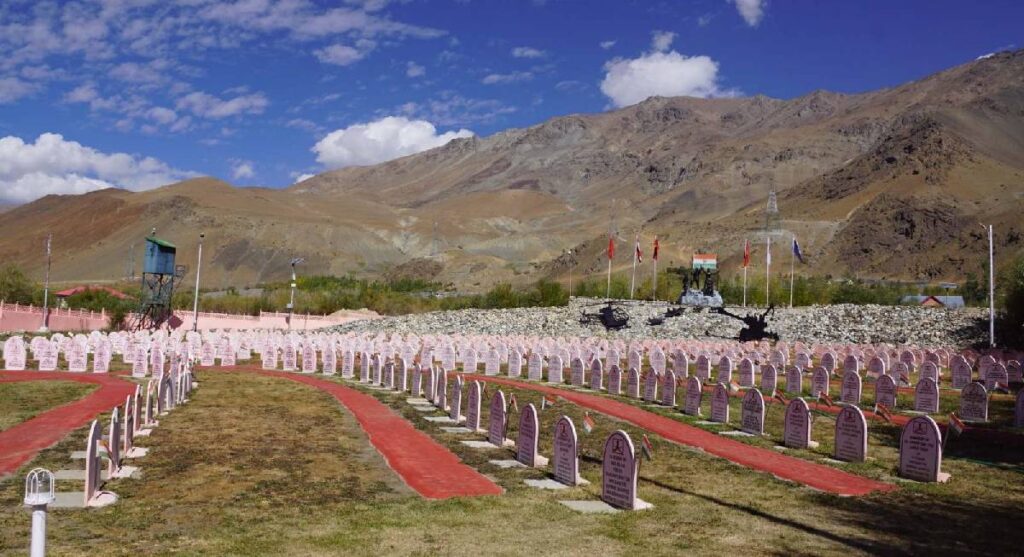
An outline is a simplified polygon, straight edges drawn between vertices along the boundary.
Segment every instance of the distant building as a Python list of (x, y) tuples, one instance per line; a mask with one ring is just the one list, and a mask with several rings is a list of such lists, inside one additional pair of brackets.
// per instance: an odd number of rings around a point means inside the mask
[(962, 296), (946, 296), (924, 295), (908, 295), (901, 299), (901, 304), (907, 304), (920, 305), (926, 307), (943, 307), (951, 309), (957, 309), (966, 307)]
[(104, 286), (93, 285), (91, 286), (79, 286), (56, 292), (55, 295), (62, 307), (67, 307), (66, 302), (67, 298), (88, 291), (104, 291), (114, 297), (123, 300), (131, 298), (122, 292), (112, 288)]

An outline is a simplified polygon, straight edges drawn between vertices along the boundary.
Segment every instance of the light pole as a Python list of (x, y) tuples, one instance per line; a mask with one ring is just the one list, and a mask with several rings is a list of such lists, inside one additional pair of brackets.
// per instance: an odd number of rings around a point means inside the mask
[(573, 289), (572, 274), (572, 266), (573, 262), (572, 258), (573, 252), (570, 248), (569, 250), (567, 250), (569, 270), (569, 298), (571, 301)]
[(47, 235), (46, 244), (46, 268), (44, 282), (44, 305), (43, 322), (40, 331), (43, 332), (48, 332), (48, 320), (49, 316), (48, 303), (48, 292), (51, 263), (51, 251), (52, 233)]
[(304, 262), (304, 258), (293, 258), (290, 263), (291, 267), (290, 300), (287, 307), (288, 311), (288, 317), (287, 321), (289, 330), (291, 330), (292, 319), (294, 312), (294, 304), (295, 292), (297, 285), (296, 280), (296, 265)]
[(989, 251), (989, 297), (990, 321), (989, 325), (990, 347), (995, 347), (994, 328), (995, 317), (994, 304), (994, 257), (993, 234), (993, 225), (987, 225), (981, 224), (982, 228), (987, 228), (988, 233)]
[(205, 233), (201, 233), (199, 237), (198, 251), (197, 260), (196, 279), (194, 295), (194, 299), (193, 316), (194, 320), (193, 327), (193, 331), (197, 333), (198, 325), (198, 311), (199, 289), (200, 274), (202, 259), (202, 250)]

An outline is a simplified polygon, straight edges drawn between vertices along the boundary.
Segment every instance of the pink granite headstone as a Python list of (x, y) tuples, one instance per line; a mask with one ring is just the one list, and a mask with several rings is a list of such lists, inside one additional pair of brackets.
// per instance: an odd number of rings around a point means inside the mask
[(852, 462), (862, 462), (866, 460), (867, 444), (867, 423), (863, 413), (858, 407), (851, 405), (844, 405), (836, 416), (835, 431), (835, 441), (834, 456), (836, 460)]
[(547, 465), (548, 460), (538, 454), (538, 438), (539, 422), (536, 408), (532, 403), (525, 405), (520, 414), (518, 435), (516, 443), (517, 455), (517, 461), (529, 467), (542, 467)]
[(953, 389), (961, 389), (972, 381), (972, 369), (968, 362), (961, 356), (955, 356), (951, 362), (950, 367), (951, 381)]
[(862, 396), (862, 380), (858, 372), (852, 371), (844, 371), (843, 378), (841, 385), (840, 397), (842, 402), (855, 405), (860, 404)]
[(988, 391), (981, 383), (973, 382), (965, 386), (961, 391), (959, 417), (964, 420), (978, 422), (988, 422)]
[(590, 387), (592, 390), (599, 391), (603, 390), (603, 367), (600, 358), (594, 358), (590, 365)]
[(739, 384), (743, 387), (753, 387), (755, 383), (754, 363), (748, 358), (742, 358), (739, 363)]
[(729, 423), (729, 394), (728, 389), (724, 383), (718, 382), (712, 394), (710, 421), (720, 423)]
[(786, 447), (804, 449), (812, 447), (811, 434), (811, 418), (809, 408), (806, 402), (803, 398), (798, 397), (791, 400), (786, 407), (784, 419), (784, 444)]
[(915, 387), (915, 391), (914, 410), (918, 412), (931, 413), (937, 413), (939, 410), (939, 392), (936, 383), (930, 379), (925, 378), (918, 381)]
[(483, 385), (478, 381), (471, 381), (469, 385), (469, 393), (467, 402), (466, 421), (465, 427), (469, 429), (474, 433), (480, 431), (480, 424), (481, 404), (483, 393)]
[(829, 397), (830, 391), (830, 379), (829, 372), (822, 366), (818, 366), (813, 369), (811, 384), (811, 397), (818, 398), (823, 394)]
[(633, 443), (625, 431), (620, 430), (611, 434), (606, 441), (604, 446), (602, 464), (602, 500), (611, 506), (622, 509), (634, 510), (638, 508), (637, 485), (638, 464)]
[(889, 409), (895, 409), (897, 402), (897, 387), (892, 377), (888, 375), (882, 375), (875, 382), (875, 405), (881, 404)]
[(722, 356), (719, 361), (718, 368), (717, 382), (720, 383), (728, 384), (732, 382), (732, 378), (733, 368), (732, 359), (727, 356)]
[(836, 355), (831, 352), (826, 352), (821, 355), (820, 362), (821, 367), (825, 368), (830, 374), (834, 372), (836, 367)]
[(801, 394), (803, 390), (803, 382), (802, 384), (803, 376), (801, 370), (795, 366), (788, 366), (786, 369), (786, 392), (790, 394)]
[(500, 447), (504, 445), (505, 440), (506, 422), (506, 401), (504, 393), (500, 389), (496, 391), (491, 400), (489, 416), (488, 441), (492, 444)]
[(678, 379), (683, 379), (689, 377), (689, 360), (687, 354), (680, 350), (673, 354), (672, 363), (673, 361), (673, 371), (676, 375)]
[(707, 381), (710, 377), (710, 371), (711, 367), (709, 358), (706, 355), (702, 354), (697, 357), (695, 375), (699, 378), (701, 382)]
[(761, 390), (764, 392), (769, 394), (769, 396), (773, 396), (777, 388), (777, 371), (774, 365), (769, 364), (761, 367)]
[(702, 383), (696, 376), (687, 378), (686, 385), (686, 390), (684, 398), (684, 405), (683, 412), (692, 416), (701, 416), (701, 411)]
[(519, 378), (522, 374), (522, 367), (523, 363), (522, 354), (517, 350), (511, 350), (508, 357), (507, 372), (509, 378)]
[(621, 394), (622, 376), (621, 370), (617, 364), (613, 364), (609, 370), (608, 375), (608, 380), (607, 391), (609, 394), (617, 396)]
[(756, 388), (751, 388), (745, 394), (742, 401), (741, 410), (741, 430), (752, 435), (763, 435), (764, 431), (765, 409), (765, 405), (762, 393)]
[(576, 387), (583, 387), (585, 384), (585, 369), (584, 364), (581, 358), (573, 358), (570, 362), (571, 384)]
[(635, 368), (631, 368), (627, 373), (627, 397), (636, 399), (640, 398), (640, 376), (638, 370)]
[(528, 372), (527, 379), (535, 381), (539, 381), (543, 379), (543, 374), (544, 360), (542, 355), (535, 351), (530, 354), (528, 361)]
[(644, 378), (644, 389), (643, 400), (649, 403), (655, 403), (658, 399), (658, 388), (660, 380), (659, 374), (652, 369), (648, 372)]
[(1001, 387), (1006, 388), (1009, 383), (1007, 368), (1002, 363), (997, 363), (991, 366), (984, 380), (986, 388), (990, 391), (993, 391), (1001, 386)]
[(448, 397), (449, 411), (449, 417), (457, 423), (462, 420), (461, 410), (462, 404), (462, 393), (464, 382), (463, 378), (457, 375), (451, 383), (450, 396)]
[(661, 375), (661, 405), (671, 408), (675, 407), (676, 403), (676, 378), (674, 372), (668, 372)]
[(477, 351), (469, 347), (468, 349), (461, 353), (463, 366), (462, 368), (464, 373), (477, 373), (478, 363), (478, 358)]
[(555, 480), (566, 485), (575, 486), (583, 482), (579, 472), (578, 443), (578, 436), (572, 420), (567, 416), (563, 416), (555, 423), (554, 434), (554, 452), (553, 473)]
[(929, 416), (918, 416), (911, 419), (904, 427), (901, 433), (900, 444), (899, 475), (904, 478), (925, 482), (939, 482), (946, 481), (949, 475), (941, 472), (942, 449), (940, 431), (934, 420)]
[(447, 398), (448, 394), (448, 373), (445, 369), (440, 369), (437, 374), (435, 386), (435, 406), (443, 411), (448, 410), (448, 402)]

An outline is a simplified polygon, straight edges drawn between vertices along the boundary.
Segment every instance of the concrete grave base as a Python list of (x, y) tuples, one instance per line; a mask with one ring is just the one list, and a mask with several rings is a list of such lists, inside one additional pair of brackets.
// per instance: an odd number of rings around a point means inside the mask
[[(462, 444), (471, 448), (482, 449), (497, 449), (502, 448), (491, 443), (487, 441), (469, 440), (460, 441)], [(505, 446), (509, 446), (510, 441), (506, 440), (504, 447)]]
[(706, 426), (709, 425), (726, 425), (719, 422), (715, 422), (706, 420), (699, 420), (693, 423), (696, 425)]
[[(86, 481), (86, 470), (59, 470), (54, 473), (54, 479), (60, 481)], [(101, 471), (101, 479), (105, 481), (110, 479), (107, 471)]]
[(467, 428), (459, 426), (461, 427), (441, 427), (442, 431), (453, 434), (467, 434), (474, 433), (473, 431)]
[(820, 443), (816, 441), (810, 441), (808, 444), (808, 448), (811, 449), (818, 448), (820, 445)]
[(571, 486), (562, 483), (551, 479), (527, 479), (523, 481), (528, 486), (541, 489), (556, 490), (561, 490), (570, 488)]
[(428, 400), (424, 398), (418, 397), (411, 397), (406, 399), (406, 403), (414, 405), (423, 405), (430, 404)]
[(536, 458), (536, 462), (534, 468), (546, 468), (550, 460), (546, 457), (538, 455)]
[(126, 453), (125, 458), (133, 459), (145, 457), (148, 454), (149, 448), (143, 447), (133, 447)]
[(452, 424), (459, 423), (453, 419), (448, 416), (427, 416), (423, 418), (434, 423), (441, 423)]
[(504, 469), (513, 468), (524, 468), (527, 466), (516, 460), (506, 459), (500, 460), (489, 460), (488, 462), (493, 465), (497, 466)]
[(118, 479), (134, 478), (137, 473), (139, 472), (139, 468), (134, 466), (122, 465), (114, 474), (113, 478)]
[(575, 501), (559, 501), (559, 503), (575, 511), (587, 514), (604, 513), (617, 513), (622, 511), (613, 507), (602, 501), (587, 500)]
[(821, 462), (831, 465), (837, 465), (848, 464), (844, 461), (838, 460), (826, 457), (821, 459)]
[(728, 431), (723, 431), (719, 432), (720, 435), (727, 436), (752, 437), (754, 437), (754, 435), (750, 433), (738, 430), (732, 430)]
[(140, 429), (140, 430), (134, 433), (134, 437), (147, 437), (151, 435), (153, 430), (149, 429)]
[(114, 503), (119, 499), (115, 493), (106, 491), (99, 491), (87, 505), (84, 500), (85, 496), (84, 492), (57, 492), (53, 501), (49, 504), (49, 508), (62, 509), (101, 508)]
[(411, 407), (420, 412), (433, 412), (438, 410), (437, 408), (431, 405), (415, 405)]

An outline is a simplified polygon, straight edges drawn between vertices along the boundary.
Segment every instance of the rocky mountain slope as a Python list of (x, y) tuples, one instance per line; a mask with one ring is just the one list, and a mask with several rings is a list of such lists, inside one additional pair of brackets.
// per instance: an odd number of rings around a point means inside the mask
[(661, 237), (665, 264), (685, 262), (695, 249), (717, 250), (725, 268), (736, 265), (743, 238), (764, 242), (766, 198), (776, 189), (781, 220), (774, 240), (788, 244), (790, 235), (798, 236), (809, 260), (805, 273), (955, 281), (981, 267), (986, 239), (979, 223), (995, 223), (1000, 256), (1020, 249), (1020, 214), (1024, 192), (1024, 50), (975, 61), (895, 88), (854, 95), (817, 91), (788, 101), (756, 96), (726, 99), (654, 98), (618, 111), (568, 116), (482, 138), (459, 139), (439, 148), (378, 165), (327, 172), (283, 190), (234, 188), (214, 179), (193, 180), (142, 193), (107, 191), (72, 197), (49, 197), (5, 213), (0, 220), (0, 257), (38, 270), (43, 236), (53, 230), (59, 263), (53, 270), (59, 280), (98, 280), (123, 276), (129, 247), (155, 226), (161, 236), (178, 243), (182, 262), (192, 263), (198, 231), (205, 231), (209, 284), (242, 285), (284, 277), (291, 256), (306, 257), (306, 273), (400, 274), (450, 282), (465, 290), (484, 289), (499, 280), (525, 282), (545, 275), (563, 279), (571, 266), (577, 276), (602, 273), (609, 228), (620, 237), (619, 268), (628, 267), (633, 234), (640, 233), (646, 250), (655, 233)]

